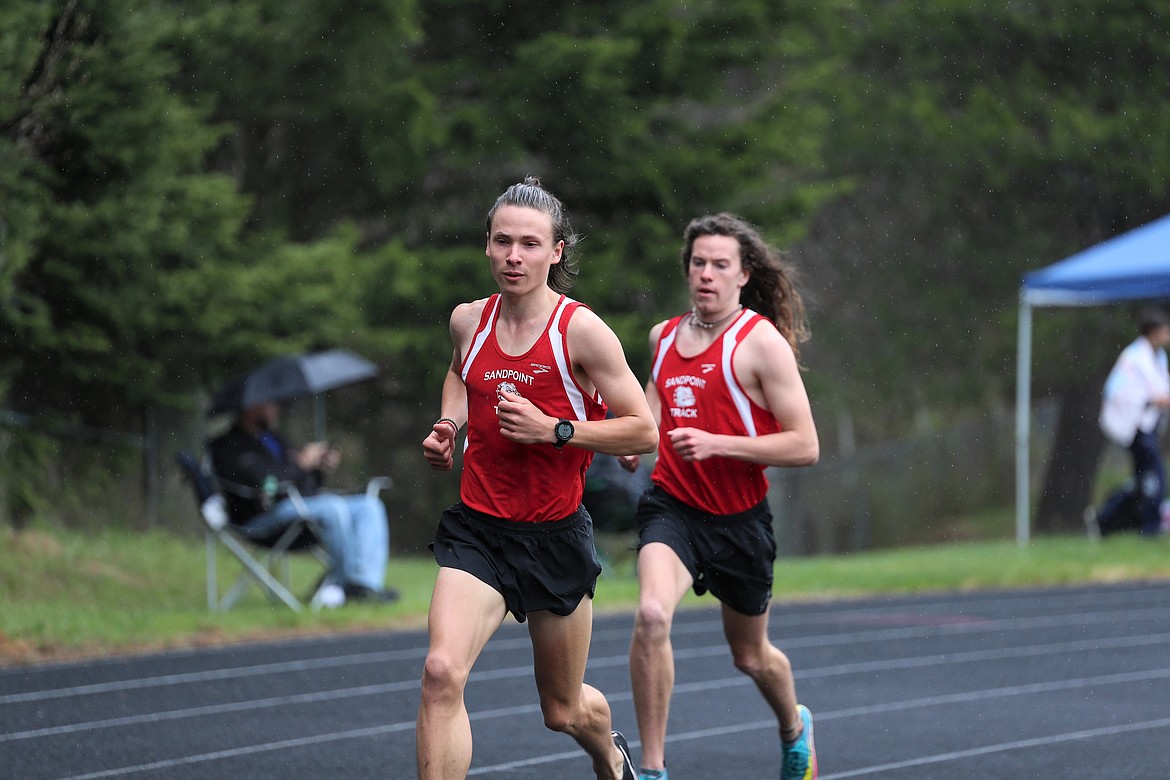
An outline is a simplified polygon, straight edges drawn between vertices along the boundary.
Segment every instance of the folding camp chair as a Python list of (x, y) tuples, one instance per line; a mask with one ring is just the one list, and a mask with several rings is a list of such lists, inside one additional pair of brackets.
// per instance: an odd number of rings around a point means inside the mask
[[(332, 564), (331, 558), (321, 543), (316, 521), (310, 514), (301, 497), (292, 486), (283, 486), (298, 510), (300, 517), (275, 539), (259, 540), (251, 538), (241, 526), (231, 523), (228, 517), (224, 491), (245, 495), (255, 491), (217, 479), (208, 466), (186, 451), (177, 454), (178, 464), (193, 487), (205, 528), (208, 608), (212, 611), (228, 611), (254, 583), (273, 601), (281, 602), (298, 612), (306, 605), (315, 610), (322, 606), (323, 591), (321, 587)], [(321, 563), (325, 570), (304, 598), (299, 598), (291, 591), (290, 552), (306, 551)], [(243, 570), (231, 588), (221, 598), (217, 578), (217, 549), (220, 544), (243, 565)], [(380, 490), (389, 484), (388, 477), (372, 479), (367, 490)]]

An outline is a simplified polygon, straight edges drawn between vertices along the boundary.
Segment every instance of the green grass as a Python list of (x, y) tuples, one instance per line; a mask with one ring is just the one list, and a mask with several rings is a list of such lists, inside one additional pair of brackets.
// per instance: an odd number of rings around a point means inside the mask
[[(392, 559), (389, 581), (404, 594), (401, 601), (389, 606), (360, 605), (314, 613), (294, 613), (283, 606), (273, 606), (254, 589), (229, 613), (210, 613), (206, 605), (203, 543), (162, 533), (104, 532), (96, 535), (37, 529), (18, 533), (8, 530), (0, 548), (0, 665), (306, 634), (422, 627), (437, 567), (429, 557)], [(780, 559), (776, 568), (776, 600), (825, 599), (864, 595), (1170, 579), (1170, 541), (1127, 536), (1093, 544), (1078, 536), (1040, 538), (1024, 549), (1011, 541), (969, 542), (846, 555)], [(631, 554), (622, 539), (603, 539), (602, 545), (610, 564), (599, 583), (595, 607), (599, 612), (631, 608), (638, 595)], [(293, 570), (294, 587), (308, 586), (316, 571), (314, 563), (300, 560)], [(221, 555), (221, 582), (226, 587), (239, 571), (233, 561)], [(684, 605), (711, 602), (691, 596)]]

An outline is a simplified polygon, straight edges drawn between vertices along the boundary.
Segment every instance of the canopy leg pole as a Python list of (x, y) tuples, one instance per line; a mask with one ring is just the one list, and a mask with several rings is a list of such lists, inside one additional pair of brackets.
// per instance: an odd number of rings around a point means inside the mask
[(1032, 330), (1032, 307), (1021, 294), (1019, 310), (1017, 360), (1016, 436), (1016, 538), (1018, 546), (1025, 547), (1030, 543), (1030, 417)]

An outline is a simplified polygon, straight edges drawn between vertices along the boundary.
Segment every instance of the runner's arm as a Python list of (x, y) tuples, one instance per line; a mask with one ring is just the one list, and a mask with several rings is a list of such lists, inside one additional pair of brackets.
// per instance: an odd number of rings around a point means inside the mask
[(658, 428), (647, 401), (647, 394), (628, 365), (621, 343), (614, 332), (593, 312), (582, 307), (570, 321), (567, 335), (575, 372), (579, 371), (585, 387), (594, 386), (608, 406), (613, 417), (604, 420), (590, 421), (574, 421), (575, 433), (570, 445), (613, 455), (629, 455), (652, 452), (657, 448)]

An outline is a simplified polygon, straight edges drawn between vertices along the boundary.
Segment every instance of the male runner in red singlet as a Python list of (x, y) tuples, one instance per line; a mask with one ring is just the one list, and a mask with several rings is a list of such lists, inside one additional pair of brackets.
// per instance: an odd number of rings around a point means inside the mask
[(600, 570), (593, 543), (591, 518), (581, 505), (585, 472), (595, 451), (616, 455), (654, 451), (658, 434), (639, 382), (629, 368), (618, 338), (591, 310), (566, 297), (576, 273), (572, 253), (576, 242), (560, 202), (531, 177), (502, 193), (487, 216), (487, 256), (500, 293), (455, 307), (449, 322), (455, 352), (442, 389), (441, 415), (423, 443), (424, 455), (434, 469), (451, 470), (457, 433), (467, 422), (460, 501), (442, 514), (432, 549), (440, 566), (429, 612), (430, 647), (424, 666), (416, 740), (419, 778), (465, 778), (470, 765), (473, 744), (463, 693), (476, 658), (510, 611), (519, 622), (528, 620), (537, 686), (546, 727), (572, 736), (590, 756), (598, 779), (635, 780), (625, 737), (612, 730), (610, 707), (601, 692), (583, 682), (592, 628), (591, 600)]
[[(818, 774), (810, 713), (797, 702), (790, 660), (768, 640), (767, 627), (776, 550), (766, 492), (765, 466), (807, 466), (819, 460), (818, 438), (798, 363), (798, 342), (807, 337), (802, 300), (794, 288), (792, 272), (752, 226), (729, 214), (694, 219), (685, 229), (682, 261), (693, 309), (655, 326), (649, 334), (653, 365), (645, 393), (660, 426), (660, 441), (652, 484), (638, 505), (640, 600), (631, 647), (630, 670), (642, 747), (641, 780), (666, 780), (665, 741), (674, 670), (670, 632), (675, 609), (689, 588), (701, 595), (709, 590), (722, 604), (723, 627), (736, 667), (751, 677), (778, 718), (782, 755), (781, 780), (810, 780)], [(638, 467), (637, 455), (618, 459), (631, 471)]]

